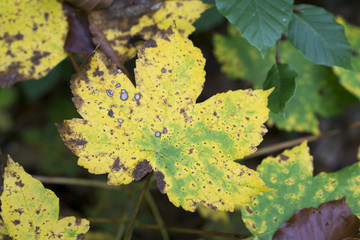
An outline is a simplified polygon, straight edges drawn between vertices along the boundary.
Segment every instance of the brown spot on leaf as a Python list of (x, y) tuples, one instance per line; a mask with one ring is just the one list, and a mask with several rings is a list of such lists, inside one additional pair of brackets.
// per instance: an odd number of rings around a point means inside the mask
[(119, 157), (117, 157), (113, 164), (111, 169), (115, 171), (120, 171), (118, 170), (123, 169), (125, 171), (128, 169), (122, 164), (120, 164), (120, 160)]
[(46, 12), (45, 14), (44, 12), (44, 17), (45, 21), (48, 21), (49, 15), (50, 14)]
[(282, 154), (280, 154), (280, 156), (279, 163), (283, 161), (287, 161), (289, 158), (289, 157)]
[(99, 71), (99, 66), (97, 66), (97, 67), (93, 73), (93, 77), (95, 77), (99, 76), (100, 77), (104, 75), (104, 72), (100, 70)]
[(35, 65), (39, 65), (40, 63), (40, 59), (42, 58), (50, 55), (50, 52), (45, 52), (41, 53), (40, 51), (35, 50), (34, 52), (33, 50), (33, 55), (30, 59), (31, 62)]
[(83, 220), (79, 219), (76, 219), (75, 222), (76, 225), (79, 226), (81, 225), (81, 221)]
[(162, 194), (165, 194), (165, 190), (166, 182), (164, 181), (165, 177), (163, 173), (160, 171), (155, 171), (154, 174), (155, 177), (157, 182), (157, 185), (159, 189)]
[(157, 44), (155, 40), (151, 39), (150, 39), (144, 43), (143, 48), (152, 48), (157, 47)]
[(15, 39), (21, 41), (19, 40), (23, 40), (23, 36), (24, 37), (21, 33), (18, 33), (15, 35)]
[(24, 187), (24, 185), (20, 179), (19, 181), (15, 182), (15, 185), (20, 187), (20, 188)]
[(85, 234), (83, 233), (79, 234), (78, 233), (76, 240), (84, 240), (85, 238)]
[(164, 68), (162, 68), (161, 71), (162, 73), (166, 73), (168, 71)]
[(254, 213), (253, 212), (249, 207), (250, 206), (246, 206), (246, 211), (250, 214)]
[(71, 139), (66, 142), (72, 145), (81, 146), (85, 146), (88, 142), (86, 140), (82, 139)]
[(147, 174), (147, 173), (152, 171), (152, 166), (151, 166), (149, 161), (145, 159), (144, 159), (136, 165), (135, 169), (134, 169), (132, 174), (133, 178), (137, 181), (139, 180)]
[(108, 112), (108, 116), (112, 118), (114, 118), (114, 114), (112, 109), (111, 108)]
[(16, 225), (20, 224), (20, 220), (16, 220), (12, 221), (13, 224)]

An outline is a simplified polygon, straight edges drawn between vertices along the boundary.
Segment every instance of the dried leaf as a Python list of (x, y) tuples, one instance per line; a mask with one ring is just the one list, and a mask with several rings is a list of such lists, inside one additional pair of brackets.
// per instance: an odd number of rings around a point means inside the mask
[(294, 214), (288, 221), (284, 222), (275, 234), (273, 238), (275, 240), (285, 240), (289, 239), (294, 240), (320, 239), (335, 240), (341, 240), (347, 238), (354, 238), (359, 237), (360, 220), (356, 216), (352, 214), (349, 207), (346, 203), (344, 198), (337, 200), (326, 202), (322, 204), (317, 208), (304, 208)]
[(9, 156), (7, 168), (5, 168), (4, 185), (4, 192), (1, 197), (1, 216), (4, 222), (0, 224), (0, 236), (2, 233), (2, 239), (24, 240), (29, 239), (51, 239), (76, 240), (84, 239), (85, 234), (89, 228), (89, 222), (85, 219), (76, 220), (75, 217), (66, 217), (59, 220), (59, 200), (53, 192), (43, 187), (40, 181), (33, 178), (28, 174), (24, 170), (18, 163), (15, 163)]
[(63, 48), (67, 31), (67, 21), (60, 2), (56, 0), (35, 0), (31, 1), (13, 0), (2, 0), (0, 3), (0, 20), (1, 24), (0, 41), (0, 55), (1, 59), (0, 70), (0, 87), (4, 88), (12, 86), (15, 82), (31, 79), (38, 79), (44, 76), (61, 61), (67, 56)]
[[(181, 34), (186, 37), (196, 29), (191, 25), (199, 18), (201, 13), (210, 6), (199, 0), (167, 0), (163, 1), (157, 0), (115, 0), (107, 9), (100, 11), (94, 11), (89, 16), (90, 21), (96, 25), (98, 29), (106, 38), (120, 59), (120, 62), (124, 62), (132, 58), (136, 55), (136, 46), (142, 46), (144, 40), (152, 39), (159, 30), (165, 30), (174, 23)], [(98, 44), (101, 39), (94, 39), (94, 43)]]
[(236, 205), (240, 205), (249, 201), (250, 197), (267, 189), (256, 172), (232, 161), (254, 152), (267, 130), (263, 124), (268, 117), (267, 98), (271, 91), (238, 90), (216, 95), (204, 102), (196, 104), (196, 99), (202, 90), (205, 79), (204, 62), (200, 49), (194, 47), (191, 42), (170, 28), (166, 31), (162, 31), (153, 39), (147, 41), (139, 55), (135, 71), (136, 81), (136, 89), (127, 77), (100, 52), (96, 51), (82, 67), (80, 72), (72, 78), (73, 99), (79, 113), (84, 119), (67, 120), (57, 127), (65, 143), (79, 158), (78, 164), (87, 168), (91, 173), (100, 174), (108, 173), (108, 183), (113, 185), (124, 184), (139, 180), (153, 169), (160, 192), (167, 193), (171, 203), (193, 212), (198, 202), (214, 209), (232, 211)]
[(64, 49), (72, 53), (80, 54), (84, 58), (91, 54), (95, 50), (95, 46), (92, 41), (92, 36), (89, 30), (89, 22), (86, 14), (82, 12), (76, 10), (70, 6), (64, 4), (66, 10), (67, 16), (67, 20), (69, 24), (69, 30), (67, 34)]

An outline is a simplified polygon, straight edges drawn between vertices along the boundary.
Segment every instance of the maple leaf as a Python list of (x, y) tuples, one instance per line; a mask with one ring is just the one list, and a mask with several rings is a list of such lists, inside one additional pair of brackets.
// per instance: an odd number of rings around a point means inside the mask
[(31, 1), (11, 0), (0, 1), (0, 20), (1, 24), (0, 39), (0, 55), (1, 59), (0, 70), (0, 87), (9, 87), (16, 82), (24, 80), (41, 78), (66, 57), (66, 54), (63, 48), (67, 31), (67, 21), (60, 2), (56, 0), (35, 0)]
[[(135, 57), (136, 53), (136, 47), (142, 46), (143, 41), (154, 37), (159, 30), (167, 30), (174, 22), (179, 32), (185, 37), (191, 34), (196, 29), (192, 25), (200, 16), (203, 11), (211, 6), (199, 0), (158, 0), (143, 2), (145, 1), (134, 1), (114, 0), (110, 6), (103, 10), (94, 11), (90, 13), (89, 18), (105, 36), (120, 59), (123, 62)], [(90, 31), (96, 36), (96, 30), (90, 27)], [(95, 42), (96, 45), (103, 38), (99, 37)]]
[(53, 192), (47, 189), (37, 180), (28, 175), (18, 163), (15, 163), (9, 156), (7, 168), (5, 168), (4, 181), (4, 191), (1, 197), (1, 216), (3, 221), (0, 220), (0, 235), (1, 239), (25, 240), (26, 239), (48, 239), (77, 240), (84, 239), (86, 233), (89, 229), (89, 223), (86, 219), (76, 220), (75, 217), (66, 217), (59, 220), (59, 200)]
[(200, 50), (192, 45), (191, 41), (183, 37), (175, 30), (170, 28), (157, 34), (155, 38), (146, 42), (137, 60), (135, 72), (136, 88), (127, 77), (100, 52), (95, 52), (82, 67), (80, 72), (71, 79), (73, 100), (80, 114), (84, 119), (66, 120), (57, 127), (66, 145), (79, 157), (78, 164), (88, 169), (90, 173), (101, 174), (108, 173), (108, 183), (113, 185), (124, 184), (139, 180), (149, 172), (153, 170), (160, 191), (167, 194), (171, 202), (177, 206), (182, 206), (185, 210), (194, 211), (197, 202), (214, 209), (232, 211), (235, 206), (248, 202), (251, 196), (267, 190), (256, 172), (232, 161), (254, 152), (267, 130), (263, 124), (268, 117), (267, 98), (272, 90), (265, 91), (239, 90), (218, 94), (201, 103), (195, 102), (202, 90), (205, 79), (205, 61)]
[(333, 173), (327, 173), (323, 172), (313, 177), (313, 170), (312, 157), (309, 153), (309, 149), (305, 141), (301, 145), (297, 146), (290, 150), (286, 150), (277, 156), (264, 159), (257, 169), (267, 186), (273, 188), (272, 192), (261, 193), (253, 198), (250, 203), (241, 207), (242, 216), (246, 226), (253, 235), (255, 239), (273, 239), (273, 235), (283, 222), (287, 221), (297, 211), (304, 208), (317, 207), (322, 203), (333, 200), (340, 199), (345, 196), (347, 205), (356, 216), (360, 216), (359, 196), (360, 192), (359, 183), (360, 161), (350, 166)]

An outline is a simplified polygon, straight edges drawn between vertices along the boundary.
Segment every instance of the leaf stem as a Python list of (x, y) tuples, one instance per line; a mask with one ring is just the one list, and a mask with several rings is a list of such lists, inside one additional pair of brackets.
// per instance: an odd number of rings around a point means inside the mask
[[(242, 160), (249, 159), (264, 155), (287, 148), (297, 145), (305, 141), (311, 142), (319, 139), (322, 138), (329, 137), (340, 133), (345, 129), (341, 129), (339, 128), (326, 132), (322, 133), (318, 135), (313, 135), (302, 137), (271, 145), (260, 149), (254, 153), (248, 156), (243, 158)], [(346, 127), (346, 131), (354, 128), (360, 127), (360, 121), (357, 121), (352, 123)]]
[(149, 173), (139, 197), (133, 213), (125, 235), (124, 240), (129, 240), (131, 239), (131, 235), (136, 217), (141, 205), (143, 199), (148, 186), (152, 175), (152, 171), (151, 173)]
[[(159, 209), (158, 209), (156, 204), (150, 192), (148, 191), (146, 191), (145, 196), (145, 198), (154, 216), (156, 221), (159, 226), (164, 226), (164, 222), (161, 216)], [(163, 229), (159, 229), (161, 233), (162, 237), (164, 240), (168, 240), (170, 239), (167, 231), (165, 230), (167, 229), (161, 228)]]
[(297, 8), (293, 8), (293, 10), (294, 12), (303, 13), (304, 11)]
[(67, 52), (68, 55), (74, 68), (76, 72), (79, 72), (80, 69), (73, 55), (71, 54), (73, 53)]
[[(134, 225), (134, 228), (147, 229), (166, 229), (167, 231), (174, 232), (192, 234), (202, 235), (213, 236), (218, 236), (230, 238), (242, 239), (252, 237), (252, 235), (238, 234), (220, 232), (192, 229), (177, 227), (173, 227), (163, 226), (152, 224), (143, 224), (139, 223)], [(123, 222), (121, 219), (113, 218), (114, 219), (108, 218), (86, 218), (91, 222), (95, 222), (116, 223)]]
[(279, 47), (280, 43), (280, 40), (277, 40), (276, 45), (276, 54), (275, 61), (276, 59), (276, 64), (281, 63), (281, 59), (280, 56), (279, 51), (280, 45)]

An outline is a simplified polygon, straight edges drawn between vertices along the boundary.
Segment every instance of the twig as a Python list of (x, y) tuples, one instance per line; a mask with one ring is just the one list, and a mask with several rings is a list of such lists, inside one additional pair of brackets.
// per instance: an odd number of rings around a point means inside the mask
[[(322, 133), (319, 135), (312, 135), (298, 138), (276, 144), (266, 147), (264, 147), (260, 149), (254, 153), (242, 159), (243, 160), (253, 158), (264, 155), (266, 155), (273, 152), (287, 148), (297, 145), (305, 141), (311, 142), (321, 138), (329, 137), (337, 134), (341, 133), (343, 129), (335, 129), (330, 131)], [(349, 130), (355, 128), (360, 127), (360, 121), (356, 121), (348, 126), (345, 130)]]
[(76, 72), (79, 72), (80, 69), (75, 59), (72, 54), (73, 53), (67, 52), (68, 55), (74, 68)]
[[(190, 234), (205, 235), (218, 236), (231, 238), (242, 239), (252, 237), (251, 235), (239, 234), (228, 233), (212, 231), (201, 230), (184, 228), (176, 227), (161, 226), (153, 224), (143, 224), (139, 223), (134, 225), (134, 228), (147, 229), (166, 229), (167, 231), (174, 232), (186, 233)], [(125, 222), (120, 219), (116, 218), (117, 219), (111, 218), (86, 218), (91, 222), (113, 223), (121, 223)]]
[(121, 190), (117, 187), (115, 187), (107, 184), (106, 182), (94, 180), (76, 178), (56, 177), (52, 177), (36, 175), (33, 175), (33, 177), (39, 180), (43, 183), (47, 184), (51, 184), (70, 185), (77, 185), (93, 187), (97, 187), (101, 188), (110, 189), (118, 191)]
[[(158, 209), (154, 200), (150, 192), (148, 191), (146, 191), (145, 196), (145, 198), (154, 216), (156, 221), (159, 226), (163, 226), (165, 225), (160, 213), (159, 209)], [(165, 230), (167, 229), (160, 229), (161, 234), (163, 239), (165, 240), (169, 240), (170, 239), (167, 231)]]
[(129, 240), (131, 239), (131, 235), (133, 228), (134, 223), (137, 216), (137, 214), (139, 210), (144, 196), (150, 181), (152, 174), (153, 173), (149, 173), (144, 185), (141, 193), (139, 197), (133, 213), (129, 224), (125, 235), (124, 240)]

